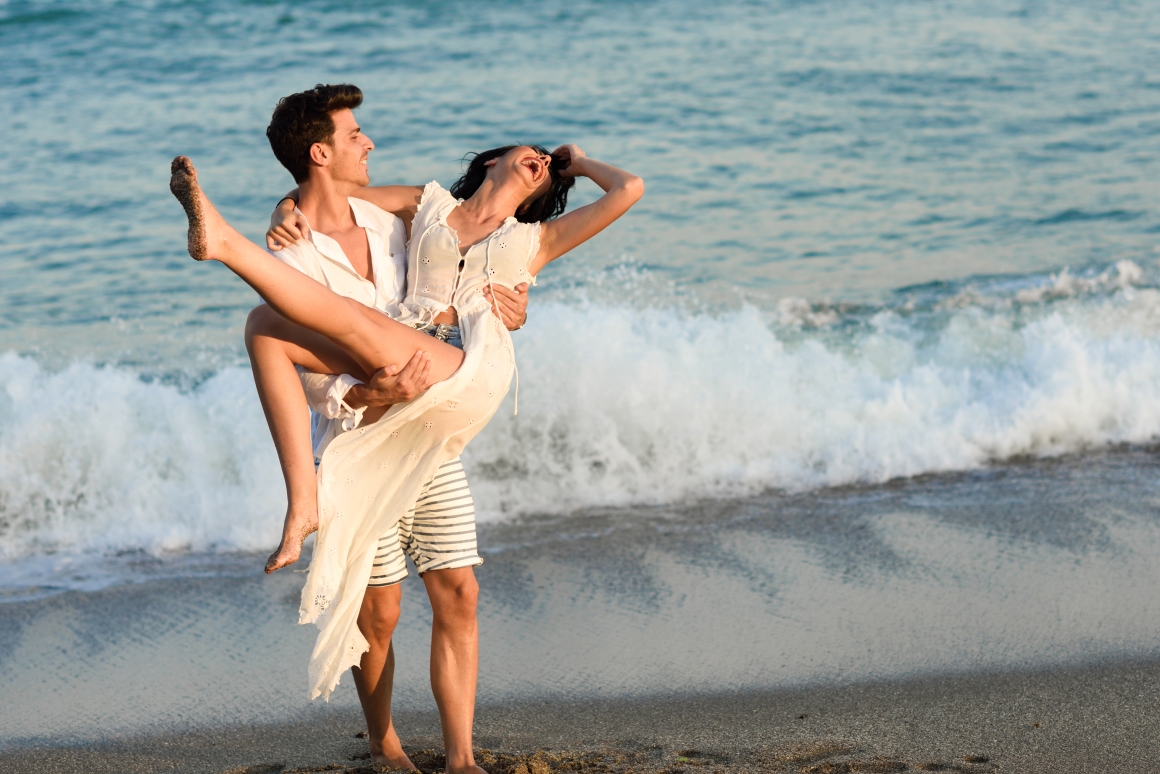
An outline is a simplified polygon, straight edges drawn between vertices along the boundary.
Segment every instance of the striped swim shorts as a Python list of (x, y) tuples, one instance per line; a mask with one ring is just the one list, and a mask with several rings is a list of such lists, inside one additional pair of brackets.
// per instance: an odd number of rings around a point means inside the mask
[(484, 561), (478, 556), (474, 504), (461, 461), (458, 457), (443, 464), (424, 488), (415, 504), (405, 517), (380, 539), (368, 587), (395, 585), (408, 576), (405, 556), (410, 556), (420, 576), (431, 570), (478, 566)]

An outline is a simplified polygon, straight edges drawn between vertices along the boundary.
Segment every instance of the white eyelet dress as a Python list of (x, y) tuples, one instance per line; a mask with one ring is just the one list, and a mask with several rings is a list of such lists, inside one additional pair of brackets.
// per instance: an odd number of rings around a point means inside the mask
[(492, 283), (510, 287), (532, 280), (528, 266), (539, 248), (540, 224), (523, 224), (512, 218), (461, 257), (457, 234), (446, 224), (447, 215), (460, 203), (434, 181), (425, 187), (408, 246), (407, 294), (397, 320), (419, 328), (451, 306), (458, 314), (466, 358), (455, 374), (408, 403), (394, 406), (379, 422), (337, 436), (322, 452), (318, 475), (320, 525), (300, 607), (300, 623), (314, 623), (321, 629), (309, 664), (310, 697), (329, 697), (347, 668), (358, 665), (369, 645), (357, 626), (357, 617), (371, 572), (378, 539), (405, 514), (440, 465), (460, 454), (466, 443), (487, 424), (509, 389), (515, 365), (510, 334), (491, 310), (482, 290)]

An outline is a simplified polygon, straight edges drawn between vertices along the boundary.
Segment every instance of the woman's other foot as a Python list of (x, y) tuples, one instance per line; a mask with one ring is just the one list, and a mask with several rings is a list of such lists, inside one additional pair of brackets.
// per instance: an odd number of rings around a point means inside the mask
[(302, 545), (306, 538), (318, 529), (318, 519), (316, 510), (303, 513), (288, 512), (284, 524), (284, 530), (280, 544), (276, 551), (269, 556), (264, 571), (268, 574), (298, 561), (301, 554)]
[(200, 187), (196, 170), (190, 159), (184, 156), (177, 156), (171, 163), (170, 190), (184, 208), (188, 222), (187, 247), (189, 253), (195, 260), (222, 259), (229, 237), (233, 231), (209, 201)]

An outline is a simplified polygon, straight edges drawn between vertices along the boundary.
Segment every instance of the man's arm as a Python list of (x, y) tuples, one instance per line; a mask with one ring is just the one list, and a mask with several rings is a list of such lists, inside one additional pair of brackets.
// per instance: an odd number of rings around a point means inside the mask
[(331, 420), (339, 419), (343, 421), (344, 429), (349, 430), (361, 423), (362, 409), (386, 407), (411, 400), (430, 386), (429, 370), (430, 360), (426, 353), (417, 352), (401, 371), (395, 365), (380, 369), (367, 384), (349, 375), (318, 374), (299, 367), (299, 373), (308, 403), (313, 410)]
[(420, 351), (414, 354), (411, 359), (401, 370), (394, 365), (381, 369), (374, 374), (368, 382), (353, 385), (344, 397), (344, 402), (353, 408), (374, 407), (384, 407), (410, 401), (430, 387), (430, 356)]

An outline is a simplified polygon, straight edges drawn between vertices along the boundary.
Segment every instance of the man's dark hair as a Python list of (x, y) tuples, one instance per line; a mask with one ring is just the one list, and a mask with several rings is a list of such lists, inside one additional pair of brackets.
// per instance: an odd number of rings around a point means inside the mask
[[(549, 167), (551, 182), (548, 190), (516, 213), (516, 217), (520, 222), (529, 223), (541, 222), (553, 219), (565, 211), (569, 191), (575, 184), (575, 178), (562, 176), (560, 172), (568, 166), (563, 159), (552, 157)], [(457, 198), (468, 199), (478, 190), (486, 177), (487, 170), (486, 162), (503, 156), (512, 150), (522, 146), (510, 145), (489, 150), (469, 156), (470, 160), (467, 170), (449, 189), (451, 194)], [(543, 155), (549, 155), (548, 151), (540, 145), (527, 145)]]
[(275, 156), (289, 171), (298, 184), (307, 180), (310, 166), (310, 147), (316, 143), (332, 143), (335, 127), (332, 117), (334, 112), (344, 109), (354, 109), (361, 105), (364, 96), (358, 87), (348, 84), (327, 85), (319, 84), (314, 89), (290, 95), (279, 100), (266, 133)]

